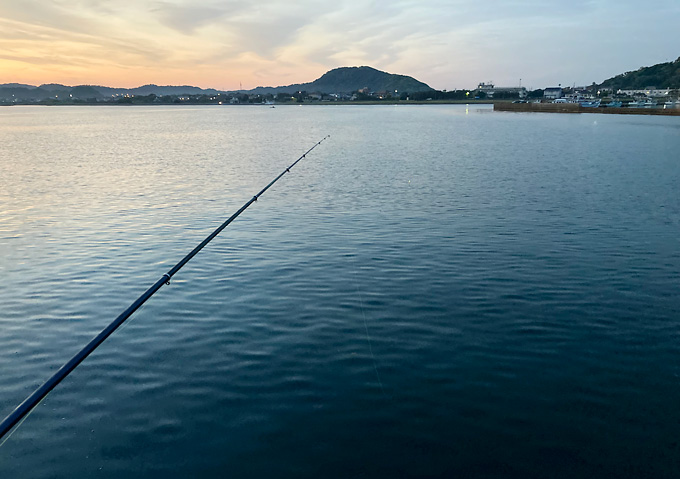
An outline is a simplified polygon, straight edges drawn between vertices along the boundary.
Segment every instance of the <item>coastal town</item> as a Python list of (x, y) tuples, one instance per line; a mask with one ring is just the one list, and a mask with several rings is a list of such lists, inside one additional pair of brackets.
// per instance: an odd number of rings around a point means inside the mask
[(595, 85), (588, 87), (550, 87), (540, 90), (529, 91), (523, 87), (497, 87), (490, 83), (480, 83), (475, 91), (475, 99), (512, 99), (519, 103), (529, 102), (542, 103), (570, 103), (590, 107), (680, 107), (680, 101), (678, 97), (679, 89), (659, 88), (652, 86), (640, 89), (620, 89), (602, 88)]
[(188, 88), (186, 93), (170, 93), (166, 94), (150, 93), (115, 92), (105, 95), (97, 87), (87, 86), (69, 87), (61, 85), (49, 85), (37, 87), (23, 86), (0, 86), (0, 103), (4, 105), (29, 104), (49, 105), (70, 104), (215, 104), (220, 105), (255, 104), (381, 102), (433, 102), (440, 103), (479, 102), (490, 103), (505, 102), (528, 103), (570, 103), (593, 107), (620, 107), (671, 108), (680, 107), (679, 90), (654, 86), (638, 89), (614, 89), (600, 88), (596, 85), (579, 87), (574, 86), (568, 87), (558, 86), (532, 90), (522, 86), (497, 86), (490, 82), (480, 82), (476, 89), (444, 90), (433, 90), (416, 92), (380, 90), (375, 91), (368, 87), (361, 88), (354, 91), (331, 93), (319, 91), (307, 91), (268, 93), (201, 91), (195, 92)]

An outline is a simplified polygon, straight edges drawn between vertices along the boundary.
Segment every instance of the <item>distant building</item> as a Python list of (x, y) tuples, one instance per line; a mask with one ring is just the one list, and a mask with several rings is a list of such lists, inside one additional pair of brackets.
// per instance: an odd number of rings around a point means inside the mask
[(544, 94), (543, 95), (545, 99), (547, 99), (551, 100), (558, 99), (562, 97), (563, 92), (561, 87), (549, 87), (544, 90)]
[(662, 89), (658, 89), (653, 86), (651, 86), (644, 89), (619, 89), (616, 94), (623, 95), (627, 95), (632, 97), (637, 96), (658, 97), (662, 97), (670, 95), (670, 88)]
[(497, 87), (491, 83), (480, 83), (474, 93), (485, 93), (487, 98), (493, 98), (495, 94), (500, 93), (511, 94), (509, 95), (517, 94), (519, 98), (526, 98), (527, 92), (525, 87)]

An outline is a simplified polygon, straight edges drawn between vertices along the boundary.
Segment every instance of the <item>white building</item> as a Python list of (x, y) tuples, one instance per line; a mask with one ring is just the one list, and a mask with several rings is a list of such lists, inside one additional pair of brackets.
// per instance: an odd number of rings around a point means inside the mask
[(560, 87), (549, 87), (544, 90), (544, 98), (552, 100), (557, 99), (562, 97), (562, 88)]
[(487, 98), (493, 98), (495, 93), (500, 93), (517, 94), (519, 98), (526, 98), (527, 92), (525, 87), (496, 87), (491, 83), (487, 83), (482, 82), (478, 86), (475, 92), (482, 92), (486, 94)]
[(662, 97), (670, 95), (670, 88), (662, 89), (658, 89), (655, 87), (648, 87), (644, 89), (619, 89), (616, 94), (622, 95), (626, 95), (634, 97), (643, 95), (649, 97)]

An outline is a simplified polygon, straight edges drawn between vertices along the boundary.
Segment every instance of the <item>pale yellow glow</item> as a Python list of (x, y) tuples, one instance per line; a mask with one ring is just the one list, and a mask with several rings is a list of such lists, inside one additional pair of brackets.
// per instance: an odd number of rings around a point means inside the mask
[[(73, 8), (54, 9), (48, 22), (33, 19), (22, 10), (17, 12), (14, 19), (0, 17), (0, 83), (12, 82), (34, 84), (48, 83), (79, 84), (93, 84), (124, 87), (132, 87), (147, 83), (166, 84), (185, 84), (222, 89), (251, 88), (260, 85), (267, 86), (280, 81), (301, 82), (316, 78), (328, 68), (320, 65), (296, 64), (279, 60), (273, 50), (273, 57), (268, 58), (248, 50), (248, 39), (240, 38), (237, 30), (222, 27), (218, 22), (183, 31), (162, 22), (164, 13), (141, 11), (138, 4), (130, 2), (121, 6), (118, 16), (96, 16), (90, 11)], [(159, 9), (172, 7), (158, 3)]]
[[(0, 0), (0, 82), (86, 84), (132, 87), (147, 83), (166, 84), (189, 84), (228, 90), (308, 82), (335, 67), (367, 65), (389, 72), (410, 75), (439, 89), (469, 88), (492, 77), (499, 84), (510, 83), (521, 77), (539, 87), (562, 82), (589, 84), (630, 69), (677, 57), (676, 46), (664, 40), (677, 34), (677, 23), (670, 14), (643, 22), (638, 17), (645, 14), (632, 4), (605, 8), (612, 1), (587, 2), (578, 9), (554, 15), (554, 9), (520, 9), (510, 1), (471, 2), (463, 0), (404, 0), (388, 2), (298, 0), (294, 2), (279, 0), (49, 0)], [(565, 44), (578, 40), (579, 58), (556, 55), (547, 45)], [(582, 48), (593, 44), (616, 45), (615, 52), (602, 62), (597, 49)], [(638, 29), (634, 35), (617, 27), (632, 19)], [(604, 14), (609, 20), (605, 26), (598, 20)], [(672, 11), (680, 12), (676, 1)]]

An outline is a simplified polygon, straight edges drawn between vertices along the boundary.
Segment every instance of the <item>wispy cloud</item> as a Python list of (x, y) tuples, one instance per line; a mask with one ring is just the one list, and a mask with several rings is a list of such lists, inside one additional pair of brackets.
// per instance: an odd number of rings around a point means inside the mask
[(498, 83), (516, 83), (519, 78), (538, 87), (554, 83), (598, 81), (623, 70), (678, 57), (676, 17), (680, 16), (680, 4), (675, 0), (661, 0), (648, 10), (629, 0), (576, 0), (570, 3), (530, 0), (473, 2), (465, 0), (336, 1), (302, 0), (293, 3), (274, 0), (251, 2), (244, 0), (116, 0), (0, 0), (0, 81), (56, 81), (60, 78), (80, 79), (78, 83), (124, 81), (129, 84), (149, 81), (233, 88), (242, 80), (245, 85), (293, 83), (312, 80), (331, 68), (348, 65), (369, 65), (389, 71), (412, 75), (439, 88), (467, 87), (492, 78)]

